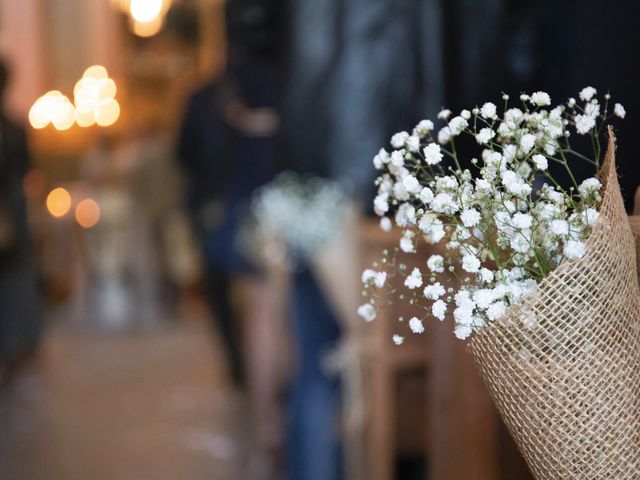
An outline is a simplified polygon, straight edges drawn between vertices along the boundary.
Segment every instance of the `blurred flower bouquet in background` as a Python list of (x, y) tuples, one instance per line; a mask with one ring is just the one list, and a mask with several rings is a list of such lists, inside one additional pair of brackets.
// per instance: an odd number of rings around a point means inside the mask
[(313, 176), (304, 177), (292, 172), (284, 172), (276, 177), (273, 181), (258, 190), (251, 201), (248, 218), (239, 233), (238, 240), (241, 249), (258, 264), (295, 270), (307, 264), (317, 251), (332, 240), (341, 230), (346, 208), (349, 202), (347, 197), (337, 182)]
[[(390, 276), (401, 276), (403, 288), (389, 293), (398, 300), (415, 306), (416, 315), (407, 322), (412, 333), (424, 333), (427, 319), (444, 320), (448, 313), (453, 317), (455, 335), (462, 340), (471, 337), (469, 347), (498, 408), (537, 479), (633, 478), (639, 470), (640, 342), (640, 313), (634, 241), (628, 224), (616, 176), (613, 133), (609, 127), (609, 145), (604, 163), (600, 169), (604, 123), (614, 116), (625, 118), (624, 106), (612, 103), (608, 94), (599, 100), (595, 88), (587, 87), (564, 104), (552, 108), (550, 96), (544, 92), (521, 95), (516, 108), (505, 94), (502, 112), (492, 102), (453, 116), (445, 109), (437, 117), (446, 124), (436, 131), (433, 121), (423, 120), (411, 133), (401, 132), (391, 138), (392, 151), (380, 150), (373, 162), (380, 173), (374, 207), (386, 231), (394, 225), (404, 230), (398, 247), (392, 252), (385, 252), (381, 261), (363, 272), (362, 278), (369, 301), (359, 308), (360, 315), (371, 322), (383, 306), (379, 289), (391, 288)], [(417, 253), (422, 239), (433, 246), (425, 266), (409, 268), (398, 261), (398, 253)], [(574, 173), (576, 161), (592, 165), (595, 176), (578, 183)], [(571, 149), (571, 136), (589, 138), (593, 150), (588, 154)], [(557, 164), (568, 179), (567, 187), (551, 173), (551, 164)], [(477, 150), (477, 157), (463, 158), (462, 151)], [(405, 334), (399, 331), (393, 340), (401, 345)]]

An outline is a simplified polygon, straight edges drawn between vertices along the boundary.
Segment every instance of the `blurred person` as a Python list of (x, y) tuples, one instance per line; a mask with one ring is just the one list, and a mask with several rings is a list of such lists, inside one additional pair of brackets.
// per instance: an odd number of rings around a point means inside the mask
[[(135, 207), (128, 212), (129, 242), (127, 246), (127, 262), (132, 291), (137, 301), (133, 302), (134, 316), (138, 324), (153, 325), (166, 315), (174, 305), (175, 293), (170, 276), (168, 257), (180, 253), (167, 251), (168, 236), (172, 215), (178, 215), (180, 200), (180, 178), (174, 161), (172, 148), (168, 136), (162, 132), (156, 118), (151, 117), (144, 109), (133, 117), (135, 125), (129, 128), (113, 152), (111, 163), (121, 169), (123, 190)], [(136, 95), (142, 105), (149, 103), (151, 99), (141, 94)]]
[[(173, 150), (167, 135), (162, 133), (156, 119), (145, 109), (130, 111), (131, 126), (116, 137), (101, 135), (85, 157), (82, 169), (84, 195), (93, 197), (100, 206), (101, 214), (97, 224), (88, 229), (83, 229), (81, 237), (85, 247), (84, 271), (80, 273), (76, 295), (80, 318), (86, 318), (86, 310), (93, 308), (96, 314), (91, 316), (92, 320), (107, 328), (137, 328), (156, 325), (169, 317), (168, 313), (175, 304), (175, 293), (180, 281), (176, 280), (170, 259), (179, 261), (178, 256), (184, 257), (184, 247), (174, 245), (175, 251), (169, 253), (168, 248), (180, 214), (180, 180), (173, 158)], [(139, 93), (136, 97), (141, 105), (147, 105), (150, 100)]]
[[(136, 265), (137, 248), (141, 244), (136, 237), (138, 226), (137, 210), (132, 193), (127, 187), (131, 159), (126, 147), (119, 143), (113, 135), (99, 135), (96, 143), (87, 153), (82, 166), (82, 175), (87, 184), (89, 192), (100, 206), (100, 218), (98, 223), (90, 229), (82, 231), (81, 238), (84, 242), (85, 248), (82, 268), (75, 293), (78, 318), (84, 320), (88, 318), (97, 327), (116, 330), (131, 327), (138, 319), (135, 309), (147, 299), (142, 298), (140, 302), (133, 300), (140, 294), (136, 291), (137, 281), (133, 286), (129, 283), (135, 276), (132, 267)], [(87, 316), (88, 311), (93, 315)]]
[[(362, 404), (343, 405), (341, 399), (358, 398), (358, 371), (360, 321), (355, 315), (359, 299), (358, 281), (359, 263), (358, 225), (364, 200), (369, 197), (374, 173), (370, 160), (394, 132), (438, 111), (444, 94), (441, 48), (441, 10), (439, 1), (391, 2), (381, 0), (323, 1), (288, 2), (287, 67), (283, 115), (283, 151), (288, 168), (303, 174), (311, 174), (335, 180), (352, 196), (353, 204), (345, 214), (344, 227), (333, 242), (322, 249), (305, 269), (295, 275), (293, 286), (293, 307), (297, 351), (296, 372), (292, 386), (288, 437), (289, 471), (292, 479), (322, 480), (343, 478), (360, 478), (358, 444), (363, 442)], [(327, 355), (338, 346), (342, 354), (342, 377), (352, 379), (341, 383), (326, 367)], [(340, 411), (346, 408), (346, 415), (340, 431)]]
[(244, 368), (235, 328), (230, 296), (232, 276), (236, 273), (252, 273), (256, 268), (236, 249), (235, 238), (243, 216), (243, 211), (254, 190), (268, 181), (272, 173), (271, 143), (278, 121), (273, 106), (268, 64), (252, 59), (245, 59), (237, 56), (231, 58), (224, 72), (193, 93), (187, 104), (177, 144), (177, 156), (185, 172), (188, 206), (201, 242), (206, 264), (206, 292), (228, 352), (233, 380), (240, 386), (244, 381)]
[(168, 252), (167, 247), (171, 216), (179, 215), (178, 205), (180, 188), (173, 160), (172, 149), (166, 136), (159, 132), (152, 129), (140, 132), (139, 136), (131, 142), (132, 154), (135, 160), (129, 181), (136, 206), (139, 245), (147, 245), (146, 249), (137, 255), (136, 275), (141, 285), (140, 294), (145, 303), (141, 306), (143, 318), (150, 320), (161, 315), (173, 306), (176, 291), (169, 271), (168, 257), (179, 252)]
[(273, 464), (279, 444), (276, 373), (275, 366), (278, 350), (274, 324), (275, 297), (263, 272), (240, 252), (237, 246), (237, 234), (243, 223), (250, 199), (255, 190), (269, 181), (273, 173), (273, 142), (279, 121), (275, 108), (274, 72), (272, 54), (272, 17), (268, 2), (233, 0), (227, 4), (225, 13), (228, 33), (228, 60), (225, 70), (192, 94), (186, 106), (177, 144), (177, 155), (185, 174), (188, 206), (204, 257), (205, 293), (227, 356), (234, 385), (249, 395), (257, 441), (267, 457), (264, 461)]
[(9, 382), (22, 363), (32, 355), (37, 348), (42, 328), (41, 300), (28, 223), (25, 197), (22, 186), (24, 177), (30, 167), (30, 161), (25, 130), (7, 116), (4, 106), (5, 93), (9, 80), (9, 68), (0, 58), (0, 242), (0, 382)]

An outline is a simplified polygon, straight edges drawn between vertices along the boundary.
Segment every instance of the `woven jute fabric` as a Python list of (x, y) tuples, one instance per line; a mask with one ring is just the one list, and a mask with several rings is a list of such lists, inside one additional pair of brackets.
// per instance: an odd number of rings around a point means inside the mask
[(598, 223), (588, 241), (588, 253), (583, 259), (562, 264), (519, 303), (511, 307), (504, 316), (477, 332), (469, 342), (469, 347), (495, 404), (535, 477), (544, 480), (640, 479), (640, 301), (637, 276), (635, 243), (624, 208), (615, 167), (615, 140), (610, 130), (609, 146), (599, 176), (603, 183), (603, 199)]

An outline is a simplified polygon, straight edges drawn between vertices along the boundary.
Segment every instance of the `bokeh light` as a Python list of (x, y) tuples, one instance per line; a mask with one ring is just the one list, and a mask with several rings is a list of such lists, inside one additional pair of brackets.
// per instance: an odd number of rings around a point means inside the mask
[(59, 101), (54, 110), (52, 117), (52, 122), (55, 129), (62, 131), (71, 128), (75, 121), (75, 110), (69, 99), (65, 96), (63, 100)]
[[(131, 8), (132, 0), (111, 0), (111, 5), (116, 9), (131, 16)], [(161, 15), (165, 15), (171, 6), (172, 4), (172, 0), (162, 0)], [(135, 7), (136, 11), (141, 7), (137, 4)]]
[(91, 77), (97, 80), (104, 78), (108, 78), (108, 74), (107, 70), (104, 66), (100, 65), (94, 65), (87, 68), (83, 74), (83, 78)]
[(48, 195), (46, 201), (46, 205), (49, 212), (53, 217), (59, 218), (67, 214), (71, 207), (71, 197), (68, 191), (61, 187), (59, 187), (52, 190)]
[(97, 87), (97, 81), (92, 77), (84, 77), (76, 83), (74, 90), (74, 102), (76, 110), (83, 114), (93, 113), (100, 99), (99, 91)]
[(165, 16), (172, 5), (172, 0), (111, 0), (114, 7), (128, 14), (130, 30), (136, 35), (142, 37), (150, 37), (155, 35), (160, 32), (164, 25)]
[(33, 128), (40, 129), (45, 127), (52, 123), (57, 130), (66, 130), (72, 126), (75, 121), (74, 108), (69, 99), (57, 90), (53, 90), (46, 93), (35, 101), (29, 112), (29, 121)]
[(88, 229), (96, 225), (100, 219), (101, 213), (100, 207), (96, 201), (90, 198), (88, 198), (79, 202), (75, 210), (75, 217), (79, 225), (84, 228)]
[(118, 120), (120, 113), (120, 108), (118, 103), (114, 98), (117, 91), (117, 87), (115, 81), (108, 77), (108, 73), (106, 69), (99, 65), (94, 65), (86, 70), (82, 78), (74, 85), (74, 101), (76, 113), (75, 116), (77, 124), (81, 127), (88, 127), (96, 123), (100, 126), (105, 127), (112, 125)]
[(136, 21), (142, 23), (148, 23), (161, 16), (163, 8), (163, 0), (131, 0), (129, 7), (131, 17)]
[(96, 83), (96, 88), (98, 91), (100, 100), (104, 100), (111, 99), (115, 97), (117, 90), (117, 88), (114, 80), (110, 78), (101, 78)]
[(158, 33), (161, 29), (163, 25), (163, 19), (160, 15), (149, 22), (140, 22), (132, 18), (130, 23), (133, 33), (141, 37), (150, 37)]
[(40, 101), (36, 101), (30, 109), (29, 111), (28, 118), (31, 126), (36, 129), (41, 129), (45, 127), (50, 123), (48, 117), (46, 113), (44, 104)]
[(114, 124), (118, 119), (120, 115), (120, 107), (118, 102), (114, 99), (110, 99), (101, 101), (95, 111), (95, 118), (96, 122), (99, 126), (106, 127)]
[(84, 128), (89, 127), (95, 124), (95, 118), (93, 110), (86, 113), (82, 113), (82, 112), (76, 109), (75, 114), (75, 118), (76, 122), (79, 126)]
[(49, 91), (35, 101), (29, 111), (28, 117), (31, 126), (35, 129), (43, 129), (51, 123), (56, 130), (63, 131), (69, 129), (75, 124), (81, 127), (89, 127), (97, 123), (100, 127), (107, 127), (114, 124), (120, 116), (120, 107), (115, 98), (117, 87), (115, 81), (109, 77), (107, 69), (101, 65), (93, 65), (85, 70), (81, 79), (77, 81), (73, 89), (74, 97), (74, 102), (57, 90)]

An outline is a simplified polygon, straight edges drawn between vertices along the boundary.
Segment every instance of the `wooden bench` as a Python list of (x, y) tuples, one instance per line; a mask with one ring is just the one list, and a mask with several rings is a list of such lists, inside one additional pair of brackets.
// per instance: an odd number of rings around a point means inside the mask
[[(501, 465), (512, 463), (514, 471), (522, 472), (522, 466), (514, 447), (501, 448), (500, 422), (463, 342), (454, 337), (450, 320), (443, 322), (433, 319), (425, 323), (426, 331), (423, 335), (412, 334), (406, 324), (411, 313), (407, 306), (395, 301), (361, 332), (368, 347), (365, 361), (365, 401), (367, 408), (367, 425), (364, 458), (365, 479), (388, 480), (397, 478), (397, 459), (405, 454), (422, 456), (426, 461), (426, 478), (438, 480), (470, 479), (479, 480), (498, 480), (501, 476)], [(384, 249), (392, 250), (398, 243), (398, 233), (384, 233), (373, 220), (362, 225), (363, 264), (366, 268), (379, 260)], [(403, 396), (399, 383), (406, 372), (419, 372), (423, 386), (415, 395), (421, 397), (424, 403), (417, 403)], [(405, 256), (406, 265), (424, 265), (431, 252), (422, 247), (423, 254)], [(400, 328), (405, 337), (405, 342), (400, 348), (393, 344), (392, 337)], [(507, 477), (527, 479), (526, 468), (523, 475)], [(506, 463), (501, 453), (505, 450), (509, 452)], [(401, 315), (406, 319), (403, 325), (397, 321)], [(416, 418), (414, 425), (406, 419)], [(508, 460), (515, 455), (515, 461)]]

